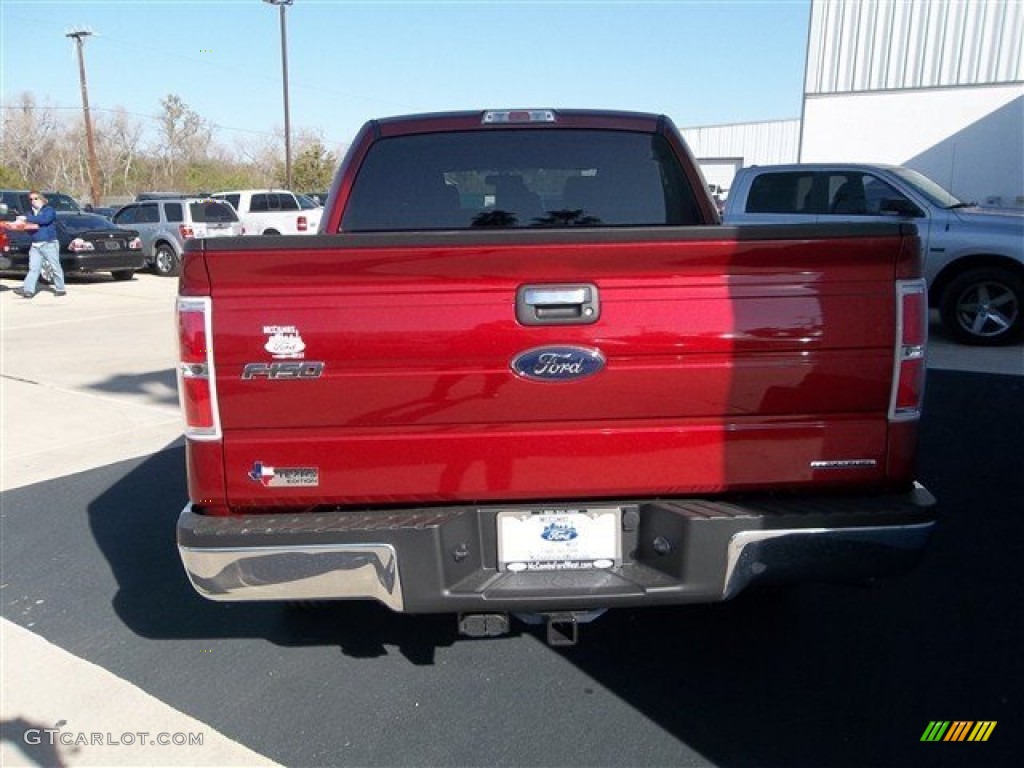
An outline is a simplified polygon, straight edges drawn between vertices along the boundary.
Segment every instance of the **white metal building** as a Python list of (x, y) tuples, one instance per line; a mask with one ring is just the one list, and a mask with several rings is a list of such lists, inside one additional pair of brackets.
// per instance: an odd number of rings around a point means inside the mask
[[(763, 159), (762, 148), (771, 142), (779, 122), (748, 124), (738, 144), (729, 144), (728, 158), (742, 158), (742, 165), (776, 162), (855, 162), (888, 163), (910, 166), (935, 179), (963, 199), (994, 205), (1024, 206), (1024, 3), (1014, 0), (812, 0), (802, 118), (794, 151), (771, 160)], [(683, 130), (697, 157), (714, 161), (724, 154), (713, 148), (735, 136), (736, 125)]]
[(698, 159), (708, 183), (727, 191), (738, 168), (754, 164), (769, 164), (795, 162), (799, 151), (800, 123), (798, 119), (680, 129), (691, 150)]

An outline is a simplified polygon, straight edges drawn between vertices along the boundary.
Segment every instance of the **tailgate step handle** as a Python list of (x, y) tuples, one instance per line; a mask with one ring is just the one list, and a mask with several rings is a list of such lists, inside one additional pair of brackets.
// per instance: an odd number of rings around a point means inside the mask
[(600, 314), (600, 304), (597, 286), (593, 284), (583, 284), (565, 285), (527, 285), (518, 287), (516, 301), (516, 311), (517, 319), (521, 324), (530, 326), (543, 325), (555, 325), (590, 324), (596, 322)]

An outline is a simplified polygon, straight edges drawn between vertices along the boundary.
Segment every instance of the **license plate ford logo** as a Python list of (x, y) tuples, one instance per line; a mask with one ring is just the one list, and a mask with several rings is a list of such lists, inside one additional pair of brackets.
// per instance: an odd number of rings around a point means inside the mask
[(605, 367), (605, 359), (602, 353), (596, 349), (573, 346), (547, 346), (524, 351), (511, 360), (511, 368), (519, 376), (533, 381), (552, 382), (560, 382), (573, 381), (596, 374)]

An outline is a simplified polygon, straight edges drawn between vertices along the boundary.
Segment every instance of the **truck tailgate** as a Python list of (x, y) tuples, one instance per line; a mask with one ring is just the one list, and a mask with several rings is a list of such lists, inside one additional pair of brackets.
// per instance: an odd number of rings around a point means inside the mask
[[(652, 496), (809, 485), (877, 483), (884, 475), (895, 331), (894, 273), (906, 230), (890, 225), (829, 226), (787, 228), (530, 231), (483, 234), (347, 235), (277, 238), (207, 241), (200, 253), (212, 290), (215, 371), (223, 439), (223, 480), (231, 506), (387, 504)], [(517, 296), (522, 287), (594, 288), (599, 302), (592, 317), (530, 325), (517, 315)], [(535, 380), (512, 368), (519, 355), (537, 350), (556, 354), (590, 352), (597, 363), (562, 380)]]

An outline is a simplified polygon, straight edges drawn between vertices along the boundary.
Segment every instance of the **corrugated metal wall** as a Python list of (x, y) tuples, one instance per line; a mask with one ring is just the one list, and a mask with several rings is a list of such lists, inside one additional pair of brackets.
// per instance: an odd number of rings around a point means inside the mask
[(985, 84), (1024, 81), (1024, 4), (1016, 0), (816, 0), (812, 6), (805, 90), (808, 95)]
[(696, 158), (741, 158), (744, 165), (794, 162), (798, 154), (800, 131), (800, 120), (787, 120), (686, 128), (679, 129)]

